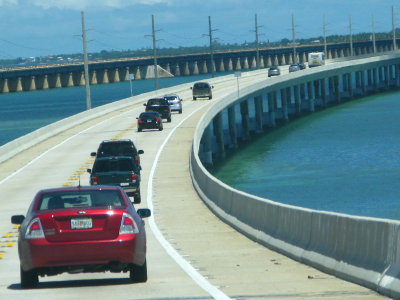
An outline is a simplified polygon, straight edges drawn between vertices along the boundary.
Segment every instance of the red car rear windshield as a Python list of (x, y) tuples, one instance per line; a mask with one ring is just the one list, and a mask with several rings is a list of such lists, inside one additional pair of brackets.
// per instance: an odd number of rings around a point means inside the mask
[(38, 210), (58, 209), (69, 208), (78, 208), (111, 207), (125, 207), (126, 204), (121, 196), (120, 192), (115, 190), (83, 190), (79, 191), (66, 191), (54, 192), (43, 194), (39, 200), (38, 206)]

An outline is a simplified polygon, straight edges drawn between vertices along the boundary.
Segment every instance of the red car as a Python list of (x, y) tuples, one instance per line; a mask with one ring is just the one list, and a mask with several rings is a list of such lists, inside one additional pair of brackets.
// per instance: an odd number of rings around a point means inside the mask
[(42, 190), (37, 193), (28, 210), (26, 217), (22, 215), (13, 215), (10, 221), (14, 224), (21, 224), (18, 245), (20, 264), (21, 288), (32, 288), (38, 285), (39, 277), (61, 274), (65, 272), (72, 273), (95, 272), (129, 272), (132, 282), (147, 282), (146, 247), (146, 235), (143, 218), (149, 217), (152, 212), (148, 209), (135, 209), (129, 198), (122, 188), (114, 186), (91, 186), (89, 187), (66, 187)]

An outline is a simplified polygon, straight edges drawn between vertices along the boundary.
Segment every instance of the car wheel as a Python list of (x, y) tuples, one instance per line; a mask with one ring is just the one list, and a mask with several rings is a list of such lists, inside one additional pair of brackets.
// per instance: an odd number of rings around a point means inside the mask
[(35, 269), (28, 271), (24, 271), (20, 265), (20, 274), (21, 286), (23, 289), (30, 288), (35, 288), (38, 284), (39, 280), (38, 279), (38, 275), (36, 270)]
[(209, 98), (210, 101), (212, 98), (212, 96), (207, 97)]
[(130, 267), (130, 278), (133, 283), (147, 282), (147, 264), (146, 260), (142, 266), (140, 266), (133, 264)]
[(196, 97), (193, 97), (193, 100), (196, 100)]
[(138, 128), (138, 132), (141, 132), (143, 130), (140, 128)]
[(161, 125), (159, 128), (159, 131), (162, 131), (163, 129), (163, 127)]
[(169, 117), (168, 119), (167, 117), (167, 122), (171, 122), (171, 117)]
[(182, 109), (180, 109), (179, 112), (179, 114), (182, 114)]

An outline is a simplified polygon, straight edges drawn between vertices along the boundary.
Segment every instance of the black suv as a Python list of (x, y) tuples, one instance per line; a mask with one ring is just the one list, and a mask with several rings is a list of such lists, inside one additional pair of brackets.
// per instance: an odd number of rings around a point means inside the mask
[(167, 99), (163, 98), (153, 98), (146, 101), (148, 102), (143, 105), (146, 106), (145, 112), (146, 111), (155, 111), (159, 113), (162, 117), (163, 119), (167, 119), (167, 122), (171, 122), (171, 108), (169, 103)]
[(119, 156), (117, 157), (97, 157), (95, 161), (92, 169), (87, 169), (87, 171), (90, 175), (90, 185), (106, 185), (119, 186), (124, 189), (128, 196), (134, 197), (134, 203), (141, 203), (140, 184), (140, 176), (139, 167), (131, 156)]
[(125, 156), (129, 156), (134, 159), (135, 164), (139, 167), (139, 170), (141, 170), (140, 161), (140, 157), (139, 155), (145, 152), (142, 150), (137, 150), (132, 140), (128, 139), (122, 140), (106, 140), (101, 142), (98, 148), (97, 152), (93, 152), (89, 155), (99, 158), (106, 157)]

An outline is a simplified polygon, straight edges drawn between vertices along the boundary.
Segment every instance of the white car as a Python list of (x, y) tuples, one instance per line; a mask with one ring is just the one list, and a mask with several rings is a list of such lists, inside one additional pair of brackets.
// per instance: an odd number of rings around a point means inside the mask
[(182, 103), (183, 99), (182, 99), (176, 94), (168, 94), (163, 96), (164, 99), (168, 100), (168, 101), (170, 105), (171, 111), (178, 111), (180, 115), (182, 112)]

